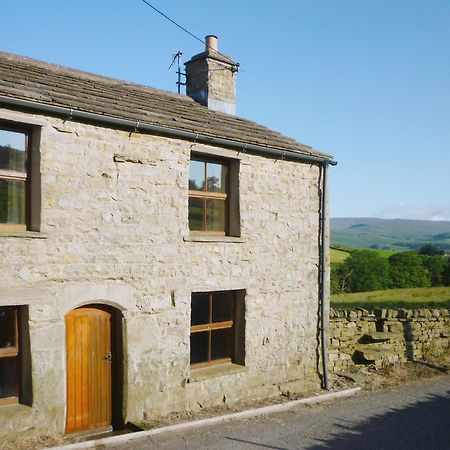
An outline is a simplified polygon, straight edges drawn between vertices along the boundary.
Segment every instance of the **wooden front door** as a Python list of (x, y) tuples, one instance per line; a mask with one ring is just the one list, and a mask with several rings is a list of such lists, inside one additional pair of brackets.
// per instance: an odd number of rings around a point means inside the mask
[(67, 402), (66, 433), (70, 433), (107, 427), (111, 425), (111, 378), (112, 372), (111, 357), (111, 313), (103, 309), (92, 307), (84, 307), (73, 310), (66, 315), (67, 380)]

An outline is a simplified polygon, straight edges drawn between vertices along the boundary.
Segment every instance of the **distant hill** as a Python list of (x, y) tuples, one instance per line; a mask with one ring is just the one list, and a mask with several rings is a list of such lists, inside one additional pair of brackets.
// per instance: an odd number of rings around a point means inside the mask
[(401, 250), (414, 249), (429, 242), (446, 250), (450, 250), (450, 221), (438, 221), (391, 219), (363, 218), (332, 218), (330, 223), (331, 229), (331, 241), (332, 245), (341, 245), (355, 247)]

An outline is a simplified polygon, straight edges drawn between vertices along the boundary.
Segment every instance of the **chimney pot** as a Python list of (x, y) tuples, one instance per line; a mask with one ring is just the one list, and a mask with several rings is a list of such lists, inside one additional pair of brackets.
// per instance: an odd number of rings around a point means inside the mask
[(205, 38), (205, 51), (208, 53), (212, 51), (217, 52), (218, 50), (218, 40), (217, 36), (213, 35), (207, 35)]

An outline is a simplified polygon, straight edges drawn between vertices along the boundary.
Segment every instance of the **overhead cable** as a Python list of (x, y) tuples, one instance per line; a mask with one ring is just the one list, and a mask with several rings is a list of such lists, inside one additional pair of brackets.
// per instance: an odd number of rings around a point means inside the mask
[(197, 40), (203, 44), (204, 40), (195, 35), (185, 28), (173, 20), (161, 11), (145, 0), (142, 0), (145, 4), (161, 15), (172, 23), (179, 28), (188, 34), (192, 37)]
[[(164, 13), (151, 4), (146, 0), (142, 0), (142, 2), (164, 17), (166, 19), (176, 26), (189, 35), (209, 48), (212, 48), (206, 44), (204, 40), (194, 34), (176, 22)], [(215, 49), (211, 49), (213, 50), (218, 54), (226, 58), (228, 58), (227, 56), (222, 54), (222, 53)]]

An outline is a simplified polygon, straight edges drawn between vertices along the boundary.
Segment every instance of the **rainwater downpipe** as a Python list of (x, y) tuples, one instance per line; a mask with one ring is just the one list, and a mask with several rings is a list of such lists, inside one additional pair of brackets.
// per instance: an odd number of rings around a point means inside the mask
[(320, 219), (320, 239), (319, 262), (319, 290), (320, 316), (320, 326), (322, 362), (323, 378), (323, 389), (330, 390), (328, 375), (328, 356), (327, 333), (327, 319), (329, 314), (326, 302), (326, 282), (325, 278), (326, 272), (326, 252), (329, 246), (326, 232), (327, 210), (327, 174), (328, 164), (322, 164), (321, 167), (322, 175)]

